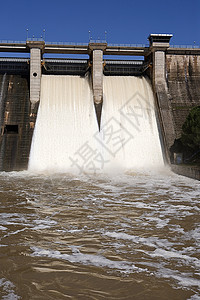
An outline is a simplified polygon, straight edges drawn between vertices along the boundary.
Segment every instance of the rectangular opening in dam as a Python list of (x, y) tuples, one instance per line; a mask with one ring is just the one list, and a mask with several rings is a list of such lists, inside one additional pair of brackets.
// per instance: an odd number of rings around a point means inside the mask
[(3, 134), (18, 134), (19, 130), (18, 129), (18, 125), (5, 125), (4, 129), (3, 130)]

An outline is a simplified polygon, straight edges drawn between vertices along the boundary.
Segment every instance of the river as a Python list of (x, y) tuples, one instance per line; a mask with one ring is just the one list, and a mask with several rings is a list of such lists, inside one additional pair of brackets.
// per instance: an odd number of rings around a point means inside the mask
[(190, 299), (195, 300), (200, 298), (200, 210), (199, 199), (200, 189), (199, 182), (173, 174), (168, 169), (164, 170), (158, 174), (154, 173), (130, 173), (110, 175), (71, 175), (66, 173), (62, 174), (36, 174), (26, 171), (20, 172), (0, 173), (0, 291), (1, 299), (149, 299)]

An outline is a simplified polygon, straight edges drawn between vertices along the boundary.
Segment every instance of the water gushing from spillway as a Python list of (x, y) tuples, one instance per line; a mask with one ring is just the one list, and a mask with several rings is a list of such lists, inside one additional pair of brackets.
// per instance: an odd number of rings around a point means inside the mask
[(90, 88), (88, 79), (77, 76), (53, 76), (43, 75), (41, 82), (41, 95), (38, 113), (31, 149), (29, 164), (29, 170), (42, 171), (48, 170), (57, 171), (65, 171), (70, 169), (73, 164), (73, 158), (75, 154), (87, 141), (94, 142), (93, 135), (98, 128), (95, 116), (92, 93)]
[[(117, 76), (108, 76), (104, 78), (104, 101), (102, 115), (102, 133), (105, 135), (112, 131), (113, 131), (113, 144), (109, 149), (113, 157), (112, 161), (112, 165), (121, 167), (125, 169), (133, 169), (131, 170), (159, 168), (164, 165), (160, 139), (159, 136), (154, 97), (150, 81), (145, 77)], [(104, 126), (106, 130), (106, 133), (104, 133)]]
[(29, 170), (34, 171), (52, 171), (61, 172), (96, 173), (104, 171), (116, 170), (131, 170), (159, 168), (163, 165), (163, 160), (155, 111), (153, 94), (150, 82), (144, 77), (104, 77), (104, 97), (101, 121), (101, 128), (100, 133), (96, 118), (91, 87), (88, 77), (82, 78), (78, 76), (53, 76), (43, 75), (41, 85), (41, 99), (31, 149), (29, 164)]

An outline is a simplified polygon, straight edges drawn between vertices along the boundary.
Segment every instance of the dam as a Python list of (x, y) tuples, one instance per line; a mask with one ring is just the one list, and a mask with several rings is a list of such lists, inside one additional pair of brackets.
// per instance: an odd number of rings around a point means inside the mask
[[(193, 300), (199, 299), (200, 291), (199, 257), (200, 247), (199, 181), (178, 175), (170, 171), (166, 165), (172, 162), (170, 147), (180, 135), (182, 126), (190, 110), (199, 104), (199, 47), (176, 46), (169, 45), (171, 35), (151, 34), (148, 45), (113, 45), (98, 41), (87, 44), (49, 43), (43, 41), (9, 42), (1, 41), (0, 76), (0, 119), (1, 125), (0, 148), (0, 294), (2, 299), (106, 299), (149, 299)], [(15, 53), (22, 53), (24, 57), (14, 57)]]
[[(93, 122), (91, 135), (96, 133), (96, 140), (100, 139), (98, 131), (104, 126), (105, 107), (112, 106), (113, 116), (126, 104), (122, 102), (120, 107), (113, 103), (109, 103), (108, 88), (108, 81), (110, 80), (109, 86), (121, 84), (123, 80), (128, 82), (132, 79), (147, 78), (153, 93), (154, 101), (149, 104), (149, 108), (154, 106), (156, 123), (157, 123), (160, 144), (158, 152), (162, 151), (164, 162), (170, 164), (172, 160), (170, 150), (175, 140), (180, 137), (182, 126), (191, 108), (200, 105), (199, 91), (200, 71), (200, 48), (184, 46), (170, 46), (171, 34), (152, 34), (148, 37), (149, 45), (118, 45), (108, 44), (104, 41), (92, 41), (88, 44), (48, 43), (42, 40), (28, 40), (24, 42), (18, 42), (0, 41), (0, 49), (1, 53), (27, 53), (27, 58), (4, 57), (0, 58), (0, 124), (1, 128), (0, 145), (0, 171), (27, 170), (40, 99), (44, 93), (43, 82), (50, 80), (53, 85), (53, 79), (67, 80), (73, 77), (77, 82), (81, 80), (86, 82), (87, 95), (89, 108), (84, 105), (83, 109), (90, 110), (95, 109)], [(72, 55), (76, 58), (56, 58), (52, 56), (59, 54)], [(61, 134), (70, 134), (68, 125)], [(136, 136), (133, 131), (128, 131), (127, 136)], [(78, 58), (85, 54), (86, 59)], [(134, 86), (134, 80), (128, 86)], [(126, 83), (121, 88), (125, 90)], [(127, 95), (126, 102), (130, 99)], [(74, 89), (76, 89), (75, 83), (73, 83)], [(133, 57), (140, 59), (129, 59)], [(141, 151), (143, 146), (139, 145)], [(69, 89), (73, 88), (68, 85)]]

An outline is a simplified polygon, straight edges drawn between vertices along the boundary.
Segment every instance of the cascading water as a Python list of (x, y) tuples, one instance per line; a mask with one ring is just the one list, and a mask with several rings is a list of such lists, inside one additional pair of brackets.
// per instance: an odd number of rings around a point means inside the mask
[(103, 139), (105, 139), (105, 145), (109, 153), (108, 159), (112, 162), (112, 166), (118, 166), (125, 169), (145, 169), (160, 168), (164, 164), (156, 117), (153, 91), (149, 80), (145, 77), (117, 76), (104, 76), (104, 105), (103, 103), (101, 134)]
[(29, 165), (29, 170), (34, 171), (39, 171), (52, 170), (57, 172), (61, 171), (76, 172), (80, 173), (85, 172), (94, 173), (119, 169), (122, 170), (132, 169), (130, 170), (147, 169), (163, 166), (163, 162), (162, 153), (156, 119), (153, 94), (150, 83), (145, 77), (126, 77), (122, 76), (118, 77), (104, 77), (104, 98), (101, 122), (101, 129), (99, 133), (94, 107), (92, 93), (89, 82), (88, 77), (84, 78), (77, 76), (54, 76), (42, 75), (41, 98), (31, 150)]
[(29, 164), (29, 170), (34, 171), (41, 171), (50, 170), (58, 172), (61, 171), (70, 171), (71, 168), (81, 171), (83, 161), (77, 161), (77, 151), (86, 161), (85, 154), (86, 156), (85, 150), (89, 142), (92, 148), (95, 141), (92, 137), (95, 131), (99, 131), (96, 120), (92, 94), (88, 78), (82, 78), (78, 76), (53, 76), (43, 75), (41, 85), (41, 96), (37, 119), (31, 149)]

